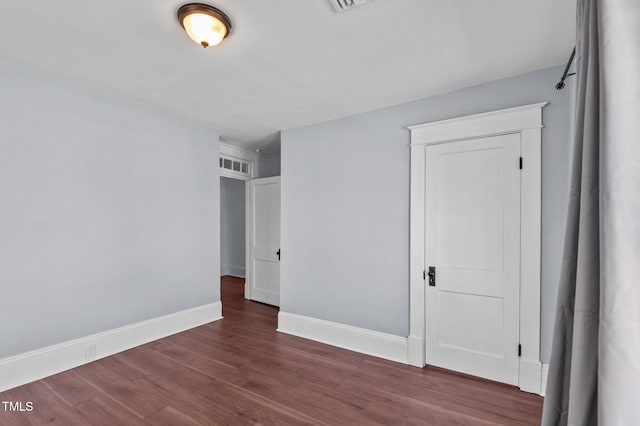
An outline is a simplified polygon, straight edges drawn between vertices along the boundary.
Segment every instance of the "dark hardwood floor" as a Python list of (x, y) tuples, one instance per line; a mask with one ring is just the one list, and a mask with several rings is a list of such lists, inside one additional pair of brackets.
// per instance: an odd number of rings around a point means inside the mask
[(47, 423), (66, 425), (145, 425), (286, 424), (369, 425), (373, 424), (458, 425), (531, 425), (540, 423), (542, 398), (522, 392), (513, 387), (429, 367), (421, 369), (379, 359), (276, 332), (278, 309), (243, 299), (243, 280), (223, 276), (221, 287), (224, 319), (160, 340), (0, 394), (0, 401), (33, 401), (33, 412), (6, 413), (0, 403), (0, 425), (35, 425)]

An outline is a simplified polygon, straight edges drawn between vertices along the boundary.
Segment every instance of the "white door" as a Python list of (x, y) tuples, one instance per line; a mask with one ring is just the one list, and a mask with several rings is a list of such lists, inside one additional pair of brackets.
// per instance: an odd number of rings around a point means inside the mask
[(426, 148), (426, 261), (428, 275), (426, 279), (426, 360), (429, 364), (514, 385), (518, 383), (520, 254), (520, 134), (512, 134), (433, 145)]
[(245, 288), (245, 296), (250, 299), (279, 307), (280, 269), (280, 176), (252, 180), (247, 183), (248, 203), (249, 214), (247, 215), (248, 221), (248, 273)]

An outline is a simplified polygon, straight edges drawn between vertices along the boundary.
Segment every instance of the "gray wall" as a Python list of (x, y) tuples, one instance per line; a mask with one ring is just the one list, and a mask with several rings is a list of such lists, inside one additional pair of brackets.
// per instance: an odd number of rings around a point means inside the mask
[(226, 275), (245, 276), (245, 203), (245, 181), (222, 177), (220, 179), (220, 206), (221, 270), (221, 275)]
[(153, 111), (109, 99), (84, 88), (25, 67), (0, 60), (0, 292), (0, 358), (39, 348), (219, 300), (219, 194), (217, 158), (218, 135)]
[(273, 153), (264, 153), (259, 155), (258, 168), (258, 177), (260, 178), (276, 176), (280, 176), (281, 170), (281, 152), (275, 152)]
[(565, 221), (568, 185), (570, 103), (573, 87), (558, 92), (553, 88), (563, 70), (560, 66), (383, 109), (310, 126), (282, 131), (282, 249), (285, 254), (281, 263), (281, 310), (402, 336), (408, 336), (409, 303), (409, 208), (410, 138), (405, 126), (545, 101), (551, 102), (544, 108), (542, 192), (542, 361), (548, 361)]

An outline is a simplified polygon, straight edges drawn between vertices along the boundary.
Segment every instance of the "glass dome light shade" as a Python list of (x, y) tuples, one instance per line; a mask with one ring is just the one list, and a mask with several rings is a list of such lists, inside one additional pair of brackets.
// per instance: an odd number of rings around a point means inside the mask
[(198, 3), (192, 3), (182, 6), (178, 11), (178, 18), (181, 24), (191, 39), (204, 47), (214, 46), (220, 43), (229, 33), (231, 29), (231, 23), (229, 19), (223, 12), (212, 6)]

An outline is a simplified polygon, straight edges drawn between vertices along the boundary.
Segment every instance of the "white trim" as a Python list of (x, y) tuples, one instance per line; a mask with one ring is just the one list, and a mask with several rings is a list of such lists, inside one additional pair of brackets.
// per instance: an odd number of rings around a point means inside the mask
[(221, 168), (220, 169), (220, 174), (219, 172), (220, 177), (224, 177), (239, 180), (246, 181), (250, 180), (250, 177), (242, 175), (242, 174), (229, 170)]
[(528, 359), (521, 357), (519, 363), (519, 380), (518, 387), (523, 391), (538, 394), (540, 394), (542, 377), (542, 364), (540, 361)]
[(248, 180), (256, 176), (257, 176), (259, 158), (257, 153), (222, 142), (219, 142), (219, 157), (243, 161), (249, 163), (249, 171), (248, 175), (243, 173), (230, 170), (220, 167), (220, 176), (241, 180)]
[(251, 180), (245, 182), (245, 276), (244, 295), (245, 299), (250, 300), (251, 298), (251, 286), (250, 284), (252, 279), (251, 266), (252, 258), (251, 242), (253, 227), (251, 217), (251, 213), (253, 198), (251, 187)]
[(426, 156), (424, 155), (424, 147), (420, 148), (420, 153), (415, 152), (418, 148), (411, 147), (410, 167), (411, 171), (410, 180), (411, 184), (410, 203), (410, 295), (409, 311), (410, 317), (408, 344), (409, 348), (409, 364), (421, 368), (426, 364), (425, 341), (426, 332), (425, 327), (426, 302), (423, 275), (425, 268), (425, 225), (424, 220), (426, 208), (425, 203)]
[(545, 396), (547, 384), (549, 365), (550, 364), (544, 363), (542, 364), (541, 375), (541, 387), (540, 394), (541, 396)]
[[(540, 393), (541, 376), (540, 347), (540, 281), (541, 259), (541, 128), (534, 128), (521, 131), (521, 154), (523, 158), (523, 168), (521, 172), (521, 231), (520, 254), (521, 258), (520, 271), (520, 342), (522, 349), (520, 361), (521, 365), (520, 374), (520, 388), (529, 392)], [(523, 365), (531, 365), (532, 375), (528, 374), (529, 370), (523, 371)]]
[(407, 338), (324, 320), (302, 316), (281, 311), (278, 316), (278, 327), (277, 331), (309, 339), (334, 346), (401, 363), (407, 363)]
[(542, 108), (548, 103), (538, 103), (523, 106), (450, 119), (416, 125), (407, 127), (411, 130), (411, 145), (433, 144), (470, 138), (476, 138), (480, 135), (495, 135), (507, 133), (518, 133), (523, 130), (542, 127)]
[(222, 318), (222, 305), (219, 301), (213, 303), (185, 310), (77, 339), (6, 358), (0, 360), (0, 392), (68, 370), (79, 366), (132, 348), (158, 339), (215, 321)]
[(408, 349), (407, 347), (408, 358), (407, 362), (409, 365), (416, 366), (421, 368), (425, 366), (426, 362), (425, 362), (424, 358), (426, 354), (424, 349), (425, 345), (425, 338), (420, 336), (414, 335), (409, 335), (407, 339)]
[(411, 126), (411, 172), (410, 227), (410, 329), (408, 341), (408, 360), (411, 365), (421, 367), (425, 366), (425, 312), (425, 283), (423, 279), (425, 240), (424, 218), (425, 214), (425, 178), (426, 174), (425, 149), (427, 145), (513, 133), (519, 133), (521, 137), (521, 154), (524, 160), (524, 166), (521, 175), (521, 257), (520, 298), (520, 342), (522, 346), (522, 356), (520, 360), (519, 388), (531, 392), (540, 393), (541, 385), (542, 365), (540, 361), (540, 238), (541, 220), (541, 143), (542, 109), (547, 103), (529, 105)]
[(226, 143), (220, 141), (219, 146), (219, 153), (222, 155), (226, 155), (231, 157), (235, 157), (246, 161), (253, 162), (258, 162), (258, 154), (254, 152)]

